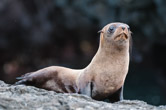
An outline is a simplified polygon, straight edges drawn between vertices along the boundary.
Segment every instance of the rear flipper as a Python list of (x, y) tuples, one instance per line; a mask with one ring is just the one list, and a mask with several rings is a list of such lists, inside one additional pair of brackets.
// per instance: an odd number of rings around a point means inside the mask
[[(31, 82), (30, 77), (27, 77), (30, 76), (30, 74), (32, 74), (32, 73), (26, 73), (25, 75), (23, 75), (20, 77), (15, 78), (20, 81), (18, 81), (14, 85), (30, 85), (30, 82)], [(32, 79), (32, 78), (31, 78)], [(29, 83), (29, 84), (28, 84)]]
[(46, 68), (39, 70), (35, 72), (28, 73), (20, 77), (16, 78), (16, 79), (20, 80), (13, 85), (28, 85), (35, 86), (41, 88), (43, 88), (43, 85), (49, 80), (53, 79), (55, 77), (52, 77), (52, 74), (54, 74), (54, 76), (55, 76), (57, 72), (55, 67), (50, 67)]
[[(26, 79), (22, 79), (22, 80), (15, 82), (14, 86), (15, 85), (28, 85), (27, 82), (27, 80)], [(17, 78), (16, 77), (16, 79), (17, 79)]]

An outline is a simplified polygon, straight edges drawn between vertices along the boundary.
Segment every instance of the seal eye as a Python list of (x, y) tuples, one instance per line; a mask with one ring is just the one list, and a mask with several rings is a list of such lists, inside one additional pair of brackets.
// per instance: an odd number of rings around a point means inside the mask
[(110, 26), (108, 30), (110, 33), (113, 33), (115, 29), (115, 27), (114, 26)]
[(128, 27), (128, 31), (130, 31), (130, 27)]

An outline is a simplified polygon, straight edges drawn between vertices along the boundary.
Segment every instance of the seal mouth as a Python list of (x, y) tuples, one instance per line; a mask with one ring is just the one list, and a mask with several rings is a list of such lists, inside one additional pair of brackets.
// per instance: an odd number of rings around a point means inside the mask
[(118, 35), (113, 39), (116, 41), (123, 40), (127, 40), (128, 38), (127, 34), (123, 33)]

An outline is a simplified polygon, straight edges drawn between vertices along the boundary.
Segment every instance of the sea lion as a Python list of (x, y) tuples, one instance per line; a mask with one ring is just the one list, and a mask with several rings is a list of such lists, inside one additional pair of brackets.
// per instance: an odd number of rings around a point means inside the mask
[(128, 25), (123, 23), (115, 22), (117, 23), (111, 23), (107, 25), (100, 31), (99, 30), (100, 36), (100, 42), (99, 47), (97, 52), (90, 63), (86, 68), (78, 70), (57, 66), (53, 66), (42, 69), (35, 72), (28, 73), (18, 78), (18, 79), (22, 79), (19, 81), (15, 83), (17, 84), (22, 84), (35, 86), (37, 87), (55, 91), (61, 93), (76, 93), (88, 95), (94, 99), (99, 100), (103, 100), (108, 99), (112, 102), (115, 102), (123, 99), (123, 87), (126, 76), (128, 72), (129, 62), (129, 49), (131, 37), (131, 32)]

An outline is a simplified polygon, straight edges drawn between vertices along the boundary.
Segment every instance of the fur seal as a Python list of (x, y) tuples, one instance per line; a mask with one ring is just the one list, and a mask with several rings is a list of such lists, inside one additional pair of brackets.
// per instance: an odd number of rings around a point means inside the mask
[(99, 47), (97, 52), (90, 63), (86, 68), (78, 70), (74, 69), (64, 68), (66, 67), (54, 66), (49, 67), (33, 72), (29, 73), (17, 78), (17, 79), (21, 80), (15, 83), (16, 84), (22, 84), (36, 86), (36, 87), (55, 91), (59, 93), (76, 93), (88, 95), (94, 99), (99, 100), (103, 100), (108, 99), (112, 102), (115, 102), (123, 99), (123, 87), (126, 76), (128, 72), (129, 62), (129, 49), (131, 37), (131, 32), (128, 25), (123, 23), (117, 22), (113, 23), (111, 23), (106, 25), (100, 32), (99, 30), (100, 36), (100, 42)]

